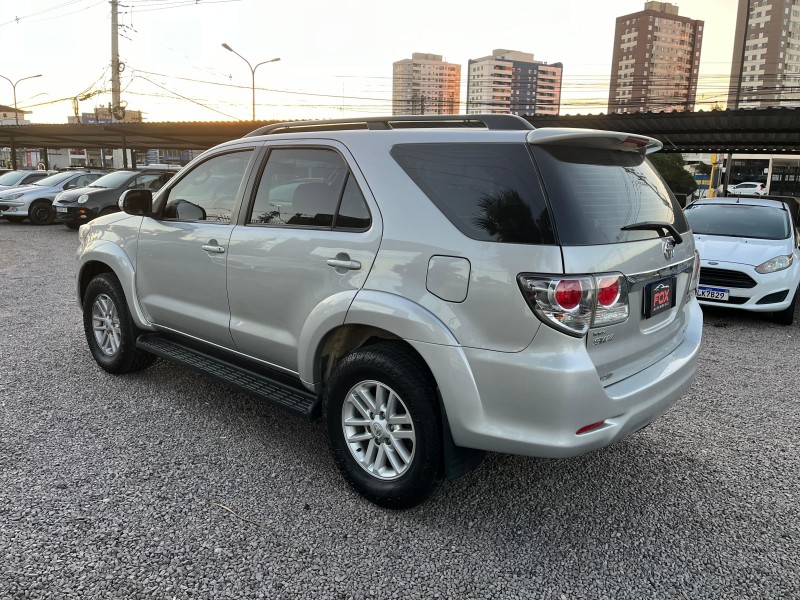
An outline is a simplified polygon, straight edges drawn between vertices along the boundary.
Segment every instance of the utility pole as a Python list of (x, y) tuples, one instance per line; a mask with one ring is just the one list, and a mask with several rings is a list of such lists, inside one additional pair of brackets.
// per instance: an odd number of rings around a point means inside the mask
[(120, 91), (120, 68), (118, 49), (118, 0), (111, 0), (111, 62), (112, 94), (111, 121), (115, 122), (119, 113), (121, 104)]

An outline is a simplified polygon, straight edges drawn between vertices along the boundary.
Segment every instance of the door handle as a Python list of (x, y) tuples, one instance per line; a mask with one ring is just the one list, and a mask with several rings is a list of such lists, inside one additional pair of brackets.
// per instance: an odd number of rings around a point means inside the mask
[(356, 270), (361, 269), (361, 262), (353, 260), (333, 259), (329, 259), (326, 261), (329, 266), (339, 269)]
[(205, 244), (200, 247), (205, 251), (212, 253), (216, 253), (220, 254), (225, 252), (225, 248), (221, 246), (213, 244)]

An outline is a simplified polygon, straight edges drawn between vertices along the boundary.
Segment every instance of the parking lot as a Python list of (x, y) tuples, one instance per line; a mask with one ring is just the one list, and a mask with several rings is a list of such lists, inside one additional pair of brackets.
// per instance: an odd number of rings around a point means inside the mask
[(131, 376), (113, 377), (100, 370), (88, 352), (74, 295), (76, 233), (61, 226), (37, 227), (0, 221), (0, 557), (0, 598), (557, 598), (800, 598), (800, 399), (800, 321), (786, 328), (757, 315), (707, 310), (699, 372), (691, 389), (668, 414), (622, 443), (579, 458), (561, 461), (492, 454), (477, 471), (446, 486), (431, 502), (408, 512), (390, 512), (371, 505), (346, 486), (329, 456), (322, 423), (310, 424), (247, 398), (188, 370), (163, 362)]

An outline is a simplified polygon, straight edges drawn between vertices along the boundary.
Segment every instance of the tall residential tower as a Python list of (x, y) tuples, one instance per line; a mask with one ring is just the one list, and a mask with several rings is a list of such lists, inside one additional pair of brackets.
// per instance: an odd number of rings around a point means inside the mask
[(460, 83), (461, 65), (444, 62), (441, 55), (421, 53), (413, 53), (411, 59), (405, 59), (393, 63), (393, 95), (392, 102), (394, 115), (451, 114), (459, 114), (460, 98)]
[(494, 49), (492, 55), (468, 60), (467, 100), (467, 114), (492, 113), (523, 115), (555, 115), (559, 114), (563, 65), (559, 63), (548, 64), (544, 62), (534, 60), (533, 54), (503, 49)]
[(679, 16), (677, 6), (666, 2), (647, 1), (643, 11), (618, 17), (616, 23), (608, 106), (608, 113), (626, 113), (652, 111), (694, 110), (704, 22)]
[(728, 108), (745, 108), (800, 105), (800, 32), (800, 6), (795, 0), (739, 0), (728, 99)]

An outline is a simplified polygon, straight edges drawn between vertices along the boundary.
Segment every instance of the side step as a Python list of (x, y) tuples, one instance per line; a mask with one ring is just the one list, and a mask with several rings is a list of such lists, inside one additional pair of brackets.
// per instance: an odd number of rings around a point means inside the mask
[(292, 386), (226, 360), (188, 346), (158, 334), (144, 334), (137, 337), (136, 347), (160, 357), (180, 364), (207, 375), (233, 388), (281, 407), (310, 421), (315, 419), (321, 414), (321, 398), (303, 388)]

